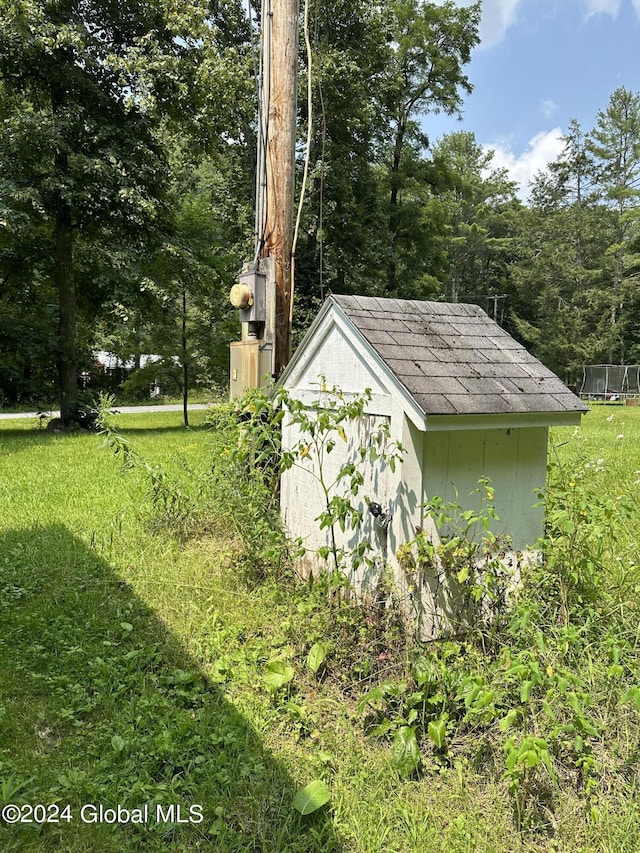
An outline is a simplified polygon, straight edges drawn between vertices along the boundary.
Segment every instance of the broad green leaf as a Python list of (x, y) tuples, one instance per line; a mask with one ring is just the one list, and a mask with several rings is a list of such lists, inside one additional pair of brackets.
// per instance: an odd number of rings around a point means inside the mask
[(597, 730), (589, 721), (584, 715), (576, 715), (576, 719), (575, 721), (577, 726), (580, 730), (593, 737), (597, 737), (599, 734)]
[(431, 721), (428, 726), (428, 735), (432, 742), (433, 742), (437, 749), (443, 749), (446, 743), (446, 721), (441, 718), (439, 720)]
[(357, 710), (358, 714), (362, 714), (365, 708), (369, 705), (380, 711), (383, 707), (385, 698), (389, 695), (396, 695), (396, 686), (391, 682), (384, 682), (375, 687), (361, 698), (357, 706)]
[(324, 643), (318, 642), (313, 645), (309, 651), (307, 658), (307, 666), (315, 675), (324, 662), (326, 658), (327, 651)]
[(290, 665), (282, 661), (276, 660), (267, 663), (265, 667), (265, 672), (263, 676), (266, 685), (270, 692), (276, 692), (293, 678), (294, 670)]
[(622, 703), (629, 702), (633, 702), (638, 710), (640, 710), (640, 688), (636, 685), (632, 685), (626, 692), (623, 696), (620, 701)]
[(469, 567), (465, 566), (458, 572), (457, 577), (458, 582), (462, 584), (468, 579), (469, 575)]
[(420, 761), (420, 754), (414, 727), (402, 726), (396, 733), (391, 750), (391, 763), (394, 768), (403, 779), (410, 776), (416, 769)]
[(504, 718), (503, 718), (498, 722), (498, 726), (501, 732), (505, 732), (515, 721), (518, 713), (516, 709), (511, 709)]
[(316, 811), (330, 801), (330, 793), (325, 783), (321, 780), (314, 780), (296, 794), (293, 801), (294, 808), (302, 815), (307, 815)]
[(125, 745), (125, 741), (122, 737), (118, 735), (114, 735), (111, 740), (112, 746), (116, 752), (120, 752), (124, 749)]

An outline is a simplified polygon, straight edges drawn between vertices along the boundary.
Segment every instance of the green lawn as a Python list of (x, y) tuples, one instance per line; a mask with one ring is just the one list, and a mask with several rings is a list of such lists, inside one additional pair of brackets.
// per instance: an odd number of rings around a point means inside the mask
[[(275, 577), (257, 578), (239, 564), (237, 534), (212, 518), (185, 538), (155, 524), (147, 486), (136, 470), (123, 472), (95, 434), (58, 435), (37, 430), (32, 422), (0, 422), (0, 803), (58, 805), (62, 821), (40, 825), (0, 826), (0, 850), (69, 851), (208, 850), (233, 851), (578, 851), (635, 851), (639, 834), (636, 762), (599, 784), (596, 811), (585, 814), (584, 794), (571, 779), (561, 779), (562, 790), (545, 825), (516, 832), (511, 801), (495, 757), (478, 758), (467, 748), (454, 749), (446, 763), (426, 757), (422, 774), (402, 781), (390, 766), (388, 742), (366, 736), (355, 706), (360, 687), (347, 681), (347, 667), (321, 682), (304, 665), (309, 644), (320, 638), (325, 618), (316, 592)], [(580, 430), (555, 430), (553, 450), (568, 465), (567, 476), (585, 479), (606, 494), (635, 494), (640, 473), (640, 409), (595, 407)], [(117, 416), (117, 426), (147, 460), (161, 463), (181, 481), (187, 495), (195, 473), (206, 471), (216, 448), (214, 435), (202, 426), (204, 413), (192, 412), (192, 430), (182, 429), (180, 413)], [(369, 653), (366, 622), (348, 609), (333, 614), (335, 636), (343, 636), (344, 658)], [(638, 517), (629, 516), (605, 552), (613, 567), (635, 561)], [(324, 779), (331, 793), (331, 805), (303, 818), (292, 806), (296, 791), (315, 779)], [(148, 805), (147, 822), (113, 824), (81, 821), (83, 804), (133, 810)], [(626, 728), (601, 737), (607, 755), (638, 756), (636, 711), (621, 716)], [(264, 682), (265, 663), (277, 659), (291, 663), (296, 673), (288, 688), (271, 696)]]

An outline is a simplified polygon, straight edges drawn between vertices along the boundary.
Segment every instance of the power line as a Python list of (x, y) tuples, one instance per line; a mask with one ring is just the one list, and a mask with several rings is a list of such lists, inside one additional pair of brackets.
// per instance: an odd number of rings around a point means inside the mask
[(304, 17), (304, 35), (307, 58), (307, 135), (304, 169), (291, 252), (291, 292), (289, 321), (292, 322), (293, 312), (293, 299), (295, 283), (295, 256), (303, 203), (305, 194), (308, 175), (312, 138), (313, 122), (312, 87), (312, 52), (308, 26), (309, 10), (309, 0), (305, 0)]

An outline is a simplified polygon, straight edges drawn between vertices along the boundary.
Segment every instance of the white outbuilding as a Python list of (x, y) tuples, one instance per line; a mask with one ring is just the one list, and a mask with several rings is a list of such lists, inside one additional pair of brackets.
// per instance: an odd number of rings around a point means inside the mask
[[(543, 512), (538, 495), (545, 486), (549, 426), (578, 425), (587, 408), (556, 376), (475, 305), (352, 296), (332, 296), (327, 299), (279, 381), (292, 397), (311, 403), (323, 394), (322, 387), (338, 387), (347, 399), (370, 388), (371, 396), (362, 417), (344, 425), (345, 441), (338, 441), (324, 463), (335, 473), (376, 433), (378, 424), (387, 423), (390, 442), (401, 442), (405, 449), (404, 461), (394, 468), (380, 461), (368, 465), (357, 498), (365, 509), (370, 501), (383, 509), (385, 525), (366, 510), (361, 525), (342, 534), (341, 545), (350, 550), (364, 540), (370, 544), (373, 565), (345, 570), (357, 591), (374, 587), (382, 564), (393, 571), (396, 585), (421, 613), (421, 634), (435, 637), (446, 625), (446, 602), (434, 599), (434, 579), (422, 578), (422, 589), (410, 588), (397, 558), (398, 549), (430, 525), (423, 505), (435, 496), (469, 509), (478, 509), (477, 484), (482, 477), (491, 480), (498, 519), (491, 522), (492, 532), (509, 538), (515, 562), (530, 550), (543, 532)], [(282, 475), (281, 510), (285, 526), (292, 537), (301, 537), (307, 550), (303, 569), (315, 572), (327, 567), (316, 551), (327, 543), (327, 529), (320, 530), (316, 520), (324, 507), (322, 493), (308, 468), (316, 461), (292, 467)], [(290, 448), (300, 440), (297, 432), (285, 416), (283, 423), (283, 447)]]

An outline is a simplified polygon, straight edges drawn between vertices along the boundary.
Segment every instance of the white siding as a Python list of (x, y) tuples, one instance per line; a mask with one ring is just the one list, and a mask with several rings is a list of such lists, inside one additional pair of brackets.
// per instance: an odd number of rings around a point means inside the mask
[(388, 408), (389, 400), (388, 380), (380, 375), (376, 365), (372, 359), (367, 359), (367, 354), (363, 348), (358, 348), (352, 337), (339, 325), (333, 322), (333, 318), (328, 318), (305, 350), (285, 386), (296, 396), (308, 391), (317, 396), (320, 386), (319, 376), (324, 376), (328, 387), (336, 386), (346, 394), (360, 394), (369, 388), (375, 400), (379, 399)]
[(490, 479), (495, 492), (495, 509), (500, 520), (492, 523), (493, 533), (511, 536), (514, 550), (522, 550), (534, 544), (543, 531), (543, 509), (534, 505), (538, 503), (537, 492), (545, 486), (546, 470), (547, 428), (456, 431), (424, 434), (424, 489), (425, 499), (438, 495), (449, 501), (458, 503), (465, 508), (479, 508), (480, 502), (479, 495), (469, 495), (478, 485), (479, 478), (484, 476)]
[[(292, 538), (302, 537), (307, 553), (299, 568), (306, 574), (332, 568), (332, 564), (317, 556), (317, 549), (330, 543), (329, 529), (320, 530), (317, 518), (326, 508), (323, 489), (314, 474), (319, 472), (318, 460), (310, 454), (297, 465), (283, 473), (281, 480), (281, 496), (282, 516), (286, 529)], [(347, 528), (344, 534), (336, 524), (337, 546), (348, 551), (364, 540), (372, 545), (368, 556), (375, 559), (379, 566), (387, 562), (390, 556), (387, 545), (387, 534), (376, 528), (372, 515), (368, 512), (365, 497), (380, 504), (386, 511), (391, 503), (390, 467), (384, 462), (378, 459), (375, 463), (368, 462), (361, 470), (365, 481), (351, 502), (364, 513), (363, 522), (354, 529)], [(343, 423), (347, 442), (335, 435), (336, 445), (330, 454), (325, 454), (322, 463), (322, 475), (327, 485), (335, 480), (342, 465), (358, 458), (358, 448), (371, 444), (380, 424), (389, 419), (379, 416), (365, 415), (357, 421)], [(357, 591), (375, 586), (379, 573), (363, 566), (352, 572), (350, 566), (345, 566), (345, 571)], [(298, 428), (289, 424), (286, 415), (283, 430), (284, 449), (291, 449), (300, 439)], [(344, 494), (349, 488), (348, 480), (331, 493)]]

